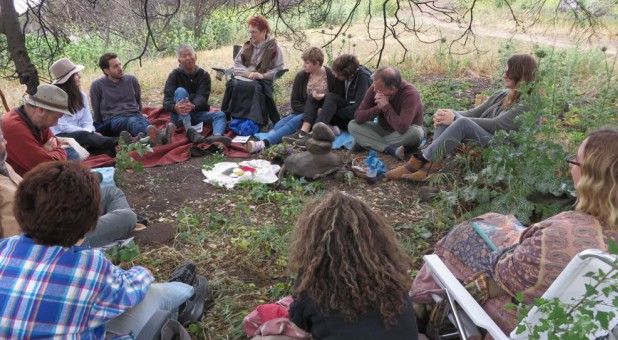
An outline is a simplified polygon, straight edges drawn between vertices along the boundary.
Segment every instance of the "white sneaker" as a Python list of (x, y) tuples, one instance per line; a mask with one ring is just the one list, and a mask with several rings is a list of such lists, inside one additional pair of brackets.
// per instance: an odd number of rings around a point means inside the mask
[(247, 151), (252, 154), (261, 152), (262, 151), (265, 149), (265, 145), (263, 141), (249, 141), (247, 144)]
[(329, 126), (334, 134), (336, 136), (337, 136), (341, 135), (341, 131), (339, 127), (337, 126), (330, 126), (329, 124)]

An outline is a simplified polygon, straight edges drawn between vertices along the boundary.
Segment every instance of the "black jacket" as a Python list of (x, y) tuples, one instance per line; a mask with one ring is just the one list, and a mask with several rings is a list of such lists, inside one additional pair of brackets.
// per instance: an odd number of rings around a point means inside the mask
[[(309, 80), (310, 74), (302, 70), (295, 75), (291, 96), (291, 107), (293, 113), (304, 113), (305, 104), (307, 100), (307, 85)], [(331, 68), (324, 66), (327, 74), (328, 91), (338, 93), (336, 94), (342, 95), (344, 90), (344, 83), (336, 78), (333, 74)]]
[(173, 70), (169, 75), (164, 88), (164, 96), (163, 105), (166, 110), (173, 113), (176, 113), (174, 108), (175, 104), (174, 98), (174, 94), (177, 88), (182, 87), (186, 89), (189, 94), (189, 99), (195, 106), (194, 112), (210, 111), (210, 106), (208, 103), (209, 97), (211, 90), (211, 79), (209, 74), (203, 69), (196, 65), (196, 72), (192, 74), (187, 74), (181, 66)]

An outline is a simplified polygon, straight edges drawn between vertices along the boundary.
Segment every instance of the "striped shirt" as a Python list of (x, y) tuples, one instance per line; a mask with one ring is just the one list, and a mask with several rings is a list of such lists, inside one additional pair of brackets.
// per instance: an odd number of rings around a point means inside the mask
[(112, 264), (101, 251), (74, 246), (67, 248), (56, 246), (46, 246), (35, 244), (31, 238), (21, 235), (0, 240), (0, 338), (21, 339), (39, 338), (76, 339), (103, 339), (105, 334), (105, 323), (137, 304), (143, 299), (149, 286), (155, 280), (147, 269), (140, 267), (134, 267), (126, 271)]

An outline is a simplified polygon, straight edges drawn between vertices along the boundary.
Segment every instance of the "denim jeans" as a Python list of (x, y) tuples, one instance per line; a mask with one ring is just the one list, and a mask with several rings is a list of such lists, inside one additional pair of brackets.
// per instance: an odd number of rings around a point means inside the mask
[(67, 159), (69, 160), (73, 160), (80, 161), (80, 157), (77, 151), (72, 147), (64, 147), (64, 149), (67, 154)]
[(493, 135), (484, 129), (467, 117), (459, 117), (449, 125), (441, 125), (436, 128), (434, 135), (434, 139), (431, 145), (423, 151), (425, 158), (431, 161), (440, 161), (457, 147), (461, 142), (468, 141), (472, 141), (477, 143), (482, 146), (488, 146)]
[(149, 121), (140, 113), (134, 113), (136, 114), (116, 116), (110, 119), (109, 118), (110, 124), (111, 132), (113, 136), (118, 136), (121, 131), (125, 130), (131, 133), (132, 136), (137, 136), (140, 132), (146, 135), (148, 125), (150, 125)]
[[(205, 111), (197, 112), (193, 111), (186, 115), (180, 115), (175, 113), (171, 113), (171, 120), (177, 127), (181, 121), (186, 130), (190, 127), (198, 124), (201, 122), (212, 125), (213, 129), (213, 134), (218, 135), (224, 135), (227, 123), (226, 116), (223, 111)], [(175, 90), (174, 97), (175, 104), (176, 103), (189, 97), (189, 94), (186, 89), (180, 87)]]
[(301, 128), (303, 120), (303, 113), (292, 113), (278, 121), (274, 126), (274, 131), (270, 132), (264, 139), (269, 141), (270, 145), (281, 143), (283, 137), (291, 134)]
[(106, 327), (108, 332), (119, 335), (131, 334), (136, 337), (155, 312), (159, 310), (177, 312), (178, 307), (193, 295), (194, 291), (192, 286), (179, 282), (167, 282), (165, 283), (152, 283), (149, 287), (145, 297), (141, 302), (117, 317), (107, 322)]

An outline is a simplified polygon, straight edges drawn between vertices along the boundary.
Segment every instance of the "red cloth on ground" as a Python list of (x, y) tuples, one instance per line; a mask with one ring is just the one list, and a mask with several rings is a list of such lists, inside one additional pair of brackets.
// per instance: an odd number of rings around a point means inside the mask
[[(173, 143), (169, 143), (165, 145), (154, 147), (152, 153), (148, 153), (141, 157), (134, 152), (132, 155), (135, 160), (143, 163), (143, 167), (152, 167), (173, 164), (186, 161), (190, 158), (192, 154), (191, 149), (194, 148), (193, 152), (197, 154), (202, 154), (207, 150), (215, 151), (217, 146), (205, 143), (197, 144), (193, 144), (186, 138), (184, 128), (178, 127), (173, 138)], [(162, 107), (145, 107), (143, 110), (151, 124), (160, 129), (164, 129), (167, 123), (171, 122), (170, 113)], [(114, 166), (115, 159), (107, 155), (93, 155), (83, 162), (92, 167)], [(250, 156), (245, 147), (234, 142), (229, 148), (219, 144), (218, 146), (222, 148), (226, 155), (230, 157), (249, 158)], [(205, 124), (201, 135), (208, 136), (212, 131), (212, 127)], [(233, 138), (234, 134), (230, 131), (226, 136)]]

